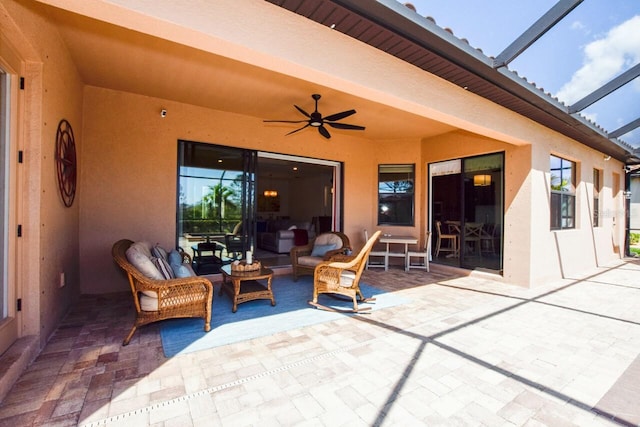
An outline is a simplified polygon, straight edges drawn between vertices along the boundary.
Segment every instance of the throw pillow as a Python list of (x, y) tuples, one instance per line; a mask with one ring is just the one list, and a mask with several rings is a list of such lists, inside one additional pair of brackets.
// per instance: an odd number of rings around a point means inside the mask
[(180, 278), (191, 277), (195, 275), (192, 269), (190, 269), (188, 265), (184, 264), (180, 264), (177, 268), (174, 268), (174, 273), (176, 278)]
[(308, 243), (308, 234), (307, 230), (303, 229), (296, 229), (292, 230), (294, 234), (294, 246), (298, 246), (307, 245)]
[(174, 264), (178, 266), (183, 263), (182, 262), (182, 255), (176, 249), (172, 249), (170, 253), (168, 255), (168, 259), (169, 263), (173, 268)]
[(167, 251), (157, 244), (151, 249), (151, 251), (152, 255), (157, 258), (163, 258), (164, 260), (168, 260), (168, 256)]
[(331, 244), (325, 245), (316, 244), (313, 248), (311, 255), (312, 256), (320, 257), (324, 257), (324, 256), (328, 251), (336, 249), (336, 245), (335, 244)]
[(143, 251), (139, 250), (139, 246), (135, 246), (134, 243), (126, 252), (126, 256), (129, 262), (142, 274), (150, 279), (159, 280), (165, 279), (158, 269), (151, 260)]
[(172, 269), (167, 260), (161, 257), (153, 257), (152, 260), (157, 269), (160, 271), (164, 279), (168, 279), (167, 280), (175, 278), (175, 275)]
[(297, 229), (297, 226), (296, 225), (292, 225), (286, 230), (292, 230)]
[(138, 242), (136, 242), (131, 245), (130, 249), (133, 248), (141, 252), (149, 258), (151, 258), (152, 254), (151, 253), (151, 246), (148, 242), (142, 241)]

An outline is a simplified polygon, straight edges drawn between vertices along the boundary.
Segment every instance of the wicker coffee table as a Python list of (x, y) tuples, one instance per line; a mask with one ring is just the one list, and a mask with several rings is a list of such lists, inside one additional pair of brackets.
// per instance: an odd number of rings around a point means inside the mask
[(224, 265), (221, 270), (223, 280), (219, 295), (224, 291), (232, 298), (233, 302), (232, 312), (236, 313), (238, 304), (248, 301), (262, 299), (267, 299), (271, 300), (271, 305), (275, 306), (276, 302), (271, 287), (273, 275), (273, 270), (261, 266), (260, 270), (245, 272), (232, 270), (230, 265)]

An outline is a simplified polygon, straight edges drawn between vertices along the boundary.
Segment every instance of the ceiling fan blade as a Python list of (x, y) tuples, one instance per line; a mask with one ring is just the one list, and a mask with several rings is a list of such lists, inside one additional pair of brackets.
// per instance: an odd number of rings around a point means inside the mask
[(356, 113), (357, 112), (353, 109), (331, 115), (324, 118), (325, 121), (334, 121), (343, 119)]
[(309, 118), (311, 118), (311, 115), (304, 110), (300, 107), (294, 104), (294, 107), (305, 116)]
[(330, 133), (328, 131), (325, 127), (321, 125), (321, 126), (318, 127), (318, 130), (321, 135), (328, 139), (332, 138), (331, 137)]
[(298, 121), (290, 120), (263, 120), (263, 122), (280, 123), (301, 123), (308, 122), (308, 120), (296, 120)]
[(365, 130), (365, 127), (357, 125), (339, 123), (327, 122), (324, 123), (334, 128), (340, 129), (353, 130)]
[(302, 127), (290, 132), (285, 135), (286, 136), (287, 136), (300, 131), (310, 126), (310, 124), (306, 124), (306, 125)]

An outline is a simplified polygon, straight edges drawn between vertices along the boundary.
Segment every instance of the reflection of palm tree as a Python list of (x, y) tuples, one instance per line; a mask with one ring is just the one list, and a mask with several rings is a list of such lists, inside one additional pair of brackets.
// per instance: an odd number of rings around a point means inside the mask
[(227, 207), (233, 208), (237, 206), (232, 199), (236, 196), (235, 191), (219, 183), (213, 186), (209, 186), (209, 193), (203, 197), (203, 202), (209, 206), (210, 206), (213, 212), (218, 214), (221, 219), (225, 218), (225, 214)]
[(558, 191), (568, 191), (568, 184), (569, 184), (567, 179), (562, 179), (562, 180), (556, 175), (552, 173), (550, 176), (551, 186), (551, 190)]

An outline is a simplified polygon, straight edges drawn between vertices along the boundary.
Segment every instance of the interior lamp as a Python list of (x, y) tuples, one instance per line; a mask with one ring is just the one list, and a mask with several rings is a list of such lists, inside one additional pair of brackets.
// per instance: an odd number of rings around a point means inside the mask
[(474, 186), (487, 186), (491, 185), (491, 175), (474, 175), (473, 180), (473, 182)]
[[(276, 197), (279, 195), (278, 194), (277, 190), (273, 189), (265, 189), (263, 193), (264, 197), (268, 197), (266, 198), (272, 197)], [(269, 177), (267, 185), (271, 185), (271, 181), (272, 175), (269, 175)]]

